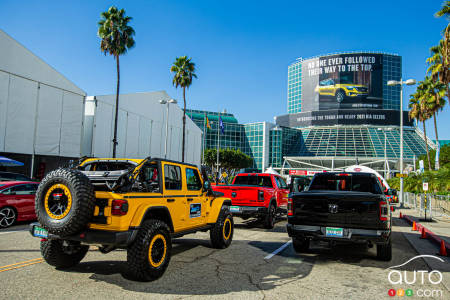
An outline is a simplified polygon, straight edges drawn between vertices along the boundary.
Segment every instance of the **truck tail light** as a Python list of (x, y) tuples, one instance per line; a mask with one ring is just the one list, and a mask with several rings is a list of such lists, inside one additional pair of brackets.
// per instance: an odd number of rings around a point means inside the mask
[(260, 190), (259, 192), (258, 190), (258, 201), (264, 201), (264, 191)]
[(389, 207), (387, 202), (383, 201), (382, 200), (379, 204), (380, 208), (380, 220), (382, 221), (386, 221), (388, 220), (389, 212)]
[(288, 198), (287, 208), (288, 212), (288, 216), (293, 216), (293, 200), (292, 198)]
[(122, 215), (126, 215), (128, 211), (128, 202), (125, 200), (117, 200), (117, 199), (112, 201), (112, 205), (111, 214), (120, 216)]

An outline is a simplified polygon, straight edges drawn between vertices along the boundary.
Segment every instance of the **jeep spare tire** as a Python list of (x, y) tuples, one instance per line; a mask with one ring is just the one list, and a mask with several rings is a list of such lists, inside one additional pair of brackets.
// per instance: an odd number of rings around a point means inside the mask
[(86, 228), (87, 224), (92, 218), (95, 206), (95, 195), (93, 186), (87, 176), (79, 171), (71, 169), (63, 169), (62, 168), (53, 171), (46, 175), (40, 184), (37, 190), (35, 200), (35, 207), (37, 218), (40, 224), (51, 233), (62, 236), (68, 236), (79, 232)]

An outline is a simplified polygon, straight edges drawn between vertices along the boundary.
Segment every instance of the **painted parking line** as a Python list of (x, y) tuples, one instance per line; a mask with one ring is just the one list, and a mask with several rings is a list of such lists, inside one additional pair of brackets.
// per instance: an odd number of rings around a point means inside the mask
[(10, 231), (0, 232), (0, 235), (5, 234), (14, 233), (19, 232), (28, 231), (28, 229), (24, 229), (22, 230), (18, 230)]
[(282, 251), (292, 243), (292, 241), (289, 241), (283, 245), (270, 254), (265, 257), (264, 259), (267, 260), (271, 259), (272, 257), (276, 255)]
[(0, 273), (2, 272), (20, 268), (36, 264), (41, 263), (44, 261), (43, 258), (36, 258), (34, 259), (33, 259), (25, 261), (7, 265), (3, 266), (0, 266)]

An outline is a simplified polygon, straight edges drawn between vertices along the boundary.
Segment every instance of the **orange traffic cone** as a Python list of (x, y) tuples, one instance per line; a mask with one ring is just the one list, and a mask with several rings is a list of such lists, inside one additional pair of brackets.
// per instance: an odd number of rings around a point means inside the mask
[(421, 237), (419, 238), (423, 239), (426, 239), (427, 237), (425, 227), (422, 227), (421, 230)]
[(413, 221), (412, 231), (418, 231), (417, 226), (415, 221)]
[(441, 240), (440, 251), (439, 250), (439, 255), (443, 256), (447, 256), (447, 253), (445, 244), (444, 240)]
[(403, 216), (401, 212), (400, 213), (399, 217), (400, 219), (403, 218)]

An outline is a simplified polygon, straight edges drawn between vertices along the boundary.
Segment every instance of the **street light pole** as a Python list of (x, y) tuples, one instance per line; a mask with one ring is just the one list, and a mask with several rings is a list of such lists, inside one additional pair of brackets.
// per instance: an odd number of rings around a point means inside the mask
[(403, 175), (403, 120), (403, 86), (404, 84), (409, 85), (413, 85), (417, 82), (413, 79), (409, 79), (405, 81), (404, 82), (401, 78), (400, 81), (391, 80), (387, 82), (387, 85), (390, 86), (400, 85), (400, 175), (401, 173), (400, 182), (400, 196), (399, 198), (400, 206), (403, 207), (404, 180)]
[(165, 151), (164, 158), (167, 159), (167, 148), (168, 138), (169, 120), (169, 104), (171, 103), (175, 104), (178, 102), (174, 99), (171, 99), (167, 101), (168, 100), (163, 99), (158, 102), (163, 105), (166, 104), (167, 104), (166, 122), (166, 126), (165, 143)]

